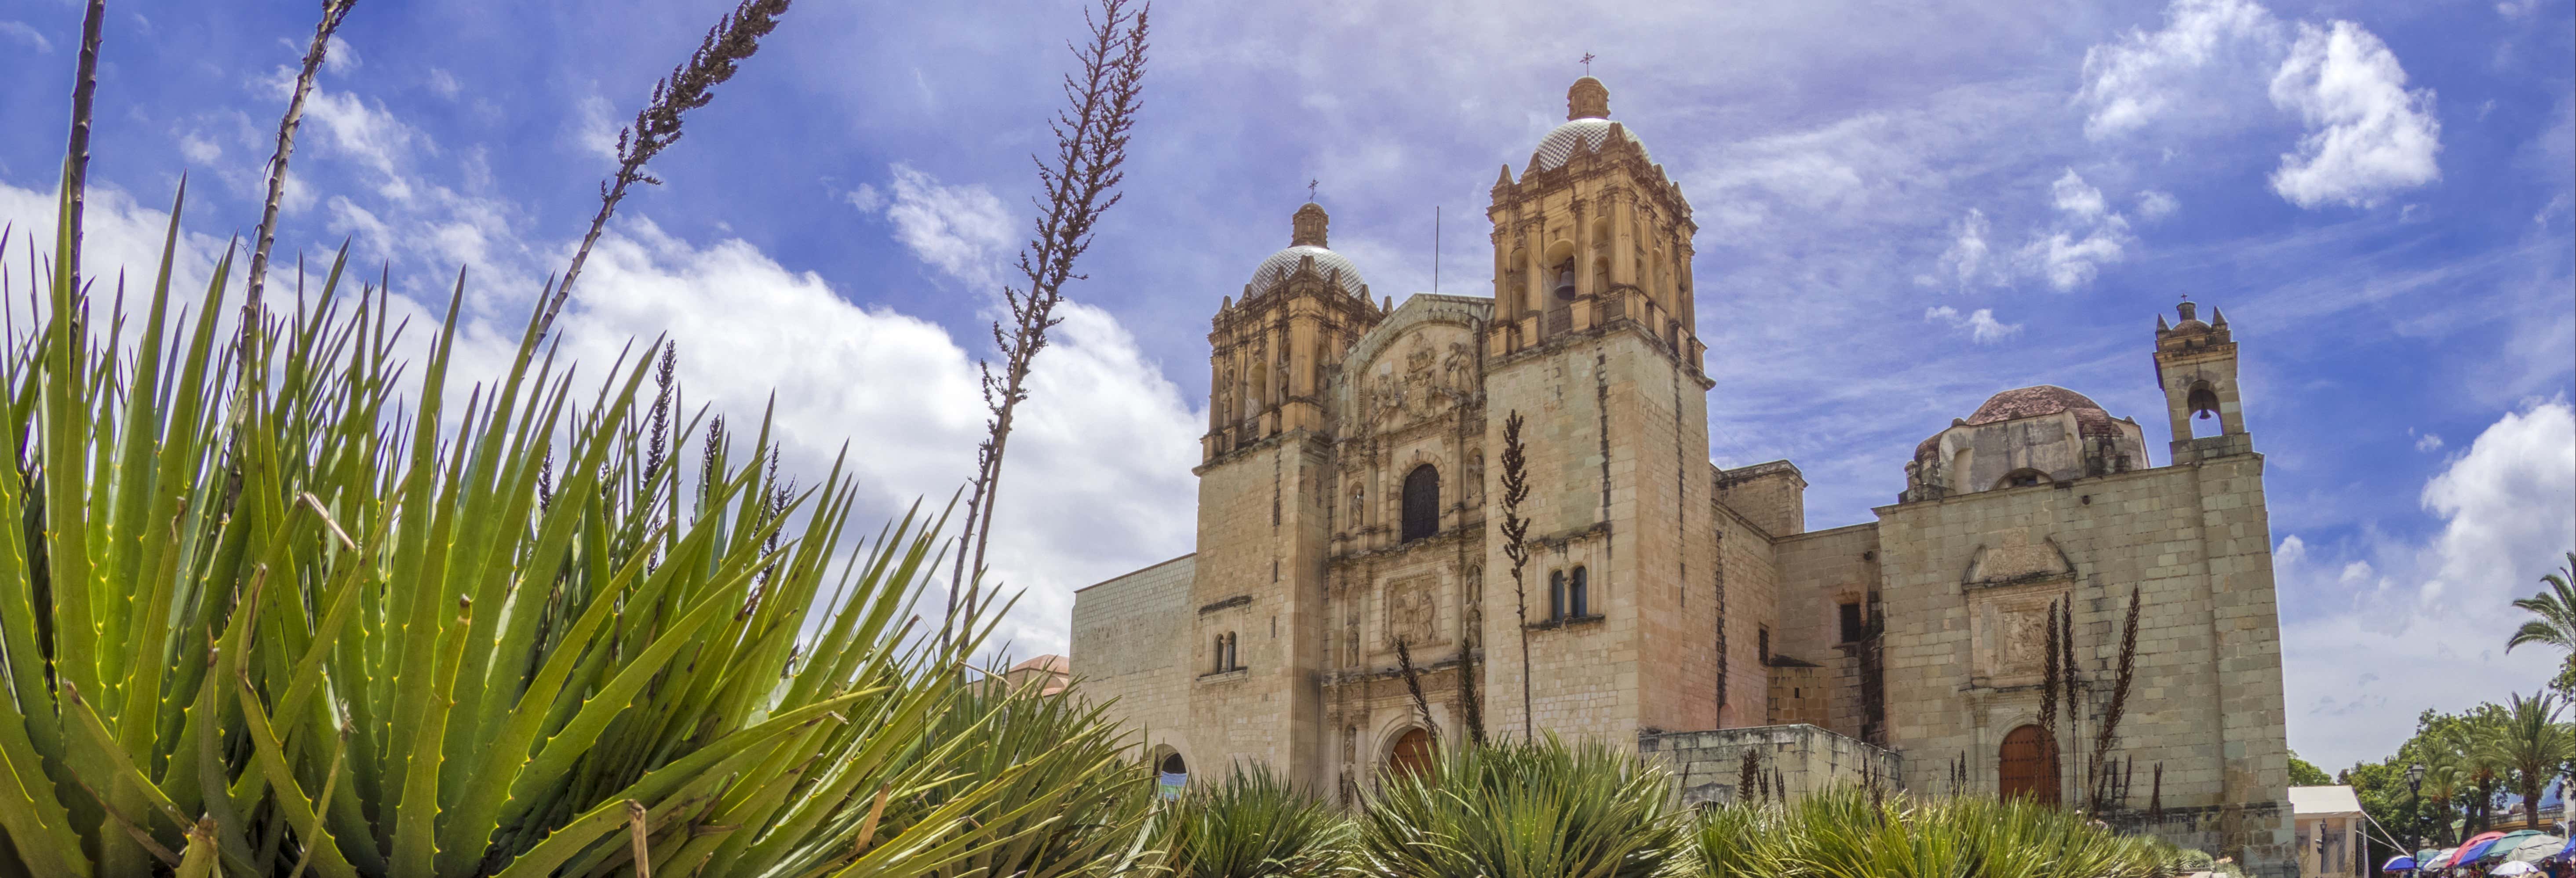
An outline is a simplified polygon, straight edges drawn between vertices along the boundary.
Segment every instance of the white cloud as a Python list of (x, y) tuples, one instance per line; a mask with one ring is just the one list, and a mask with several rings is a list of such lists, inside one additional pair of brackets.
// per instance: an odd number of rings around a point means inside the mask
[(2066, 218), (2051, 232), (2036, 235), (2014, 254), (2013, 269), (2018, 274), (2043, 278), (2053, 287), (2063, 292), (2092, 283), (2104, 265), (2123, 261), (2134, 238), (2123, 215), (2109, 211), (2103, 194), (2070, 168), (2064, 171), (2051, 185), (2053, 207)]
[(2367, 208), (2392, 192), (2438, 181), (2439, 123), (2432, 115), (2432, 90), (2406, 90), (2407, 75), (2395, 56), (2377, 36), (2351, 22), (2337, 20), (2325, 29), (2301, 23), (2298, 40), (2270, 84), (2274, 104), (2299, 114), (2310, 129), (2294, 153), (2285, 153), (2271, 181), (2274, 191), (2295, 204), (2311, 208), (2331, 201)]
[(2262, 52), (2278, 41), (2279, 23), (2265, 8), (2248, 0), (2176, 0), (2168, 9), (2165, 27), (2153, 32), (2133, 29), (2114, 42), (2088, 48), (2083, 64), (2083, 81), (2075, 100), (2091, 108), (2085, 123), (2085, 134), (2096, 141), (2135, 131), (2168, 115), (2209, 113), (2205, 93), (2211, 77), (2224, 77), (2247, 52)]
[(2127, 225), (2117, 214), (2080, 237), (2065, 231), (2055, 232), (2029, 242), (2015, 255), (2023, 271), (2045, 278), (2052, 287), (2064, 291), (2090, 284), (2099, 274), (2101, 266), (2122, 261), (2126, 255)]
[(895, 224), (895, 237), (919, 259), (952, 278), (976, 288), (992, 288), (1001, 259), (1014, 243), (1013, 219), (1000, 200), (980, 184), (947, 186), (928, 174), (902, 164), (893, 164), (893, 199), (885, 214)]
[(2330, 768), (2387, 755), (2413, 728), (2406, 719), (2426, 708), (2453, 711), (2537, 687), (2554, 673), (2560, 656), (2542, 649), (2502, 650), (2505, 638), (2523, 616), (2509, 602), (2539, 590), (2538, 577), (2563, 561), (2563, 552), (2576, 543), (2576, 408), (2562, 399), (2505, 413), (2426, 483), (2420, 499), (2440, 519), (2440, 529), (2418, 541), (2370, 529), (2352, 546), (2321, 546), (2293, 534), (2282, 537), (2272, 556), (2284, 615), (2283, 642), (2287, 690), (2303, 694), (2288, 715), (2293, 746)]
[(2494, 5), (2498, 13), (2508, 18), (2519, 19), (2528, 17), (2536, 10), (2539, 4), (2539, 0), (2501, 0)]
[(339, 36), (335, 35), (328, 39), (324, 59), (326, 72), (337, 75), (344, 75), (357, 69), (362, 66), (362, 60), (354, 48)]
[(2444, 445), (2444, 440), (2437, 434), (2425, 433), (2415, 442), (2415, 448), (2420, 452), (2430, 452), (2440, 450)]
[(180, 136), (180, 155), (192, 166), (205, 166), (212, 165), (220, 159), (223, 151), (221, 146), (212, 139), (191, 131)]
[(39, 53), (50, 53), (52, 47), (49, 40), (37, 29), (23, 22), (14, 20), (0, 20), (0, 34), (31, 46)]
[(2530, 582), (2557, 561), (2560, 553), (2576, 544), (2576, 408), (2563, 400), (2508, 414), (2484, 431), (2459, 458), (2426, 485), (2421, 497), (2424, 507), (2448, 522), (2432, 547), (2436, 561), (2425, 589), (2431, 594), (2447, 590), (2507, 589), (2517, 593), (2530, 591)]
[[(407, 200), (415, 194), (412, 182), (400, 169), (416, 148), (431, 148), (429, 139), (383, 106), (352, 93), (325, 89), (316, 85), (306, 99), (303, 130), (318, 135), (319, 144), (334, 155), (356, 161), (378, 173), (377, 193), (392, 200)], [(277, 95), (283, 97), (292, 87), (292, 72), (280, 70), (285, 79), (271, 83)]]
[(872, 184), (862, 183), (844, 195), (845, 201), (862, 212), (873, 214), (884, 207), (886, 200), (882, 191)]
[[(793, 271), (740, 239), (701, 244), (674, 238), (641, 216), (622, 222), (598, 242), (579, 293), (558, 324), (565, 358), (577, 360), (592, 381), (628, 346), (667, 333), (676, 342), (687, 405), (711, 404), (748, 440), (763, 409), (774, 401), (783, 472), (810, 486), (821, 478), (847, 442), (846, 468), (860, 490), (857, 525), (893, 519), (916, 499), (942, 504), (969, 474), (984, 421), (973, 356), (940, 325), (887, 308), (857, 306), (813, 272)], [(1026, 592), (997, 637), (1020, 655), (1065, 651), (1072, 589), (1189, 550), (1194, 533), (1197, 443), (1205, 418), (1110, 313), (1070, 301), (1031, 375), (1032, 395), (1019, 412), (990, 560), (991, 580), (1006, 592)], [(168, 215), (102, 184), (91, 189), (85, 240), (86, 262), (100, 272), (146, 269), (157, 261)], [(466, 318), (452, 386), (460, 392), (504, 370), (528, 290), (499, 290), (509, 298)], [(0, 224), (17, 223), (11, 259), (32, 234), (36, 248), (49, 247), (55, 196), (0, 184)], [(410, 236), (419, 218), (380, 217), (345, 196), (328, 198), (333, 232), (360, 236)], [(225, 241), (204, 234), (183, 234), (173, 287), (201, 290)], [(415, 347), (443, 301), (423, 304), (398, 288), (392, 318), (411, 318)], [(271, 296), (293, 296), (291, 277), (271, 280)], [(419, 294), (445, 296), (444, 283), (434, 282)], [(476, 274), (468, 284), (489, 288), (492, 274)]]
[(2106, 212), (2106, 202), (2100, 190), (2087, 183), (2071, 167), (2052, 183), (2053, 204), (2055, 208), (2080, 220), (2091, 220), (2101, 218)]
[[(891, 516), (919, 497), (942, 503), (967, 477), (985, 427), (973, 356), (938, 325), (885, 308), (855, 306), (814, 273), (791, 271), (739, 239), (700, 246), (669, 237), (648, 221), (637, 220), (595, 249), (577, 307), (567, 312), (565, 344), (586, 363), (608, 363), (628, 341), (671, 332), (690, 402), (709, 402), (743, 426), (774, 398), (786, 469), (818, 478), (847, 441), (850, 467), (874, 516)], [(1196, 441), (1204, 422), (1114, 318), (1095, 308), (1068, 302), (1050, 345), (1038, 358), (1012, 443), (990, 565), (1003, 588), (1027, 591), (1005, 632), (1022, 653), (1064, 650), (1072, 589), (1128, 570), (1140, 559), (1186, 553), (1194, 530)]]
[(577, 109), (576, 124), (572, 137), (584, 152), (611, 162), (619, 161), (618, 144), (623, 128), (615, 115), (613, 106), (606, 98), (591, 94), (581, 100)]
[(1952, 227), (1953, 241), (1939, 259), (1942, 269), (1954, 278), (1958, 286), (1965, 287), (1977, 278), (1984, 269), (1990, 246), (1987, 239), (1991, 224), (1981, 210), (1972, 209)]
[(432, 68), (428, 74), (427, 83), (432, 92), (443, 98), (452, 99), (458, 96), (461, 90), (460, 82), (448, 71), (442, 68)]
[(2170, 193), (2157, 190), (2145, 190), (2137, 193), (2137, 213), (2142, 219), (2151, 223), (2172, 215), (2179, 207), (2179, 201)]
[(1955, 308), (1948, 306), (1939, 306), (1926, 309), (1924, 320), (1946, 323), (1956, 329), (1967, 331), (1975, 343), (1990, 344), (2021, 331), (2022, 324), (2006, 324), (1997, 320), (1990, 309), (1979, 308), (1963, 317)]

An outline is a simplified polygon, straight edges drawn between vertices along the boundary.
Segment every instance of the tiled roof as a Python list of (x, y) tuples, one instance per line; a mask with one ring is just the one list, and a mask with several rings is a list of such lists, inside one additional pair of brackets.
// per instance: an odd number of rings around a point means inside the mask
[(1968, 425), (1973, 426), (2072, 411), (2075, 415), (2081, 435), (2118, 435), (2111, 416), (2094, 401), (2079, 393), (2052, 385), (2040, 385), (2005, 391), (1992, 396), (1964, 421)]
[[(1552, 169), (1563, 165), (1572, 155), (1579, 141), (1594, 150), (1602, 149), (1614, 124), (1610, 120), (1599, 118), (1571, 119), (1551, 131), (1539, 144), (1527, 169), (1532, 172)], [(1643, 152), (1642, 141), (1631, 131), (1626, 131), (1627, 139)]]
[(1355, 264), (1339, 254), (1320, 246), (1296, 245), (1281, 250), (1264, 260), (1256, 270), (1250, 281), (1251, 295), (1258, 295), (1267, 291), (1272, 285), (1294, 273), (1304, 257), (1313, 256), (1317, 273), (1332, 279), (1338, 271), (1338, 285), (1342, 291), (1356, 295), (1364, 284)]

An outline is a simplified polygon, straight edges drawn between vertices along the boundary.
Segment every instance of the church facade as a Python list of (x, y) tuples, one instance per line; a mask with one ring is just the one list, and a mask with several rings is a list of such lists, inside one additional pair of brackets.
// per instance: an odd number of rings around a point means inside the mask
[[(1436, 741), (1528, 732), (1615, 743), (1672, 763), (1693, 800), (1738, 797), (1735, 749), (1814, 738), (1827, 758), (1797, 788), (1843, 781), (2045, 798), (2216, 851), (2269, 874), (2291, 858), (2283, 695), (2262, 475), (2237, 399), (2236, 348), (2223, 314), (2203, 322), (2189, 303), (2148, 338), (2172, 436), (2158, 466), (2144, 428), (2063, 387), (2007, 389), (1923, 441), (1906, 466), (1904, 492), (1867, 522), (1814, 531), (1805, 526), (1802, 473), (1786, 460), (1722, 470), (1709, 461), (1706, 350), (1696, 336), (1691, 206), (1634, 133), (1609, 118), (1607, 87), (1587, 76), (1569, 90), (1569, 120), (1546, 136), (1517, 177), (1505, 166), (1491, 193), (1492, 295), (1373, 299), (1356, 265), (1328, 247), (1328, 216), (1312, 203), (1294, 213), (1290, 246), (1259, 263), (1240, 296), (1225, 296), (1212, 322), (1210, 423), (1203, 439), (1196, 552), (1077, 592), (1071, 671), (1121, 719), (1141, 728), (1168, 780), (1254, 760), (1348, 804), (1384, 769), (1424, 759)], [(1518, 564), (1501, 534), (1507, 513), (1527, 523)], [(1512, 504), (1503, 478), (1516, 451), (1527, 490)]]

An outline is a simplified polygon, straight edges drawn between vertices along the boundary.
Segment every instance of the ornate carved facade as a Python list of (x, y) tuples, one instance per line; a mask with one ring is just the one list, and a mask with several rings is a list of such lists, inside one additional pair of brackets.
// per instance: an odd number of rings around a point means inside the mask
[[(1435, 740), (1531, 731), (1622, 743), (1673, 763), (1688, 800), (1731, 796), (1743, 746), (1840, 753), (1798, 787), (1889, 776), (1918, 789), (2044, 794), (2087, 804), (2109, 764), (2163, 769), (2158, 823), (2147, 820), (2143, 794), (2098, 802), (2101, 813), (2276, 873), (2287, 857), (2286, 750), (2261, 466), (2242, 420), (2226, 321), (2158, 323), (2154, 354), (2175, 437), (2165, 466), (2153, 465), (2141, 426), (2053, 385), (2006, 390), (1920, 443), (1902, 473), (1903, 493), (1868, 522), (1814, 532), (1805, 527), (1802, 474), (1785, 460), (1722, 470), (1709, 462), (1706, 351), (1696, 333), (1691, 206), (1634, 133), (1608, 118), (1608, 89), (1587, 76), (1568, 92), (1569, 121), (1545, 135), (1517, 177), (1508, 166), (1492, 189), (1493, 298), (1420, 294), (1380, 305), (1350, 260), (1329, 249), (1325, 210), (1311, 203), (1294, 212), (1290, 245), (1259, 263), (1239, 296), (1223, 295), (1211, 325), (1209, 428), (1203, 439), (1196, 553), (1079, 591), (1074, 610), (1074, 668), (1086, 691), (1144, 729), (1158, 763), (1220, 774), (1230, 761), (1262, 761), (1346, 803), (1360, 802), (1385, 767), (1421, 759)], [(1515, 572), (1497, 537), (1504, 422), (1524, 417), (1530, 562)], [(2141, 600), (2140, 657), (2115, 748), (2095, 753), (2130, 594)], [(2050, 618), (2071, 622), (2072, 670), (2048, 680)], [(2037, 713), (2050, 686), (2064, 706), (2045, 742)]]

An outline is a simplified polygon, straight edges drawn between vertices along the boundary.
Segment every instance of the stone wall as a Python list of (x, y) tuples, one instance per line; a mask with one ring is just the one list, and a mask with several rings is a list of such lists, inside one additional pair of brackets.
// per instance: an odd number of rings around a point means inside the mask
[[(1323, 496), (1328, 449), (1312, 434), (1297, 430), (1232, 453), (1200, 467), (1198, 546), (1194, 582), (1188, 601), (1195, 631), (1180, 679), (1186, 681), (1188, 720), (1197, 752), (1183, 751), (1193, 764), (1213, 769), (1239, 761), (1261, 762), (1317, 789), (1327, 781), (1320, 756), (1323, 733), (1320, 688), (1326, 502)], [(1225, 633), (1237, 637), (1238, 668), (1216, 670), (1212, 643)]]
[(1639, 755), (1672, 771), (1683, 805), (1740, 801), (1747, 793), (1739, 788), (1745, 754), (1753, 752), (1758, 773), (1774, 778), (1790, 799), (1846, 785), (1884, 784), (1889, 790), (1900, 788), (1895, 779), (1903, 776), (1904, 761), (1896, 754), (1811, 725), (1800, 724), (1639, 735)]
[(1945, 790), (1950, 767), (1964, 760), (1971, 793), (1996, 791), (1999, 747), (2007, 732), (2036, 721), (2041, 694), (2041, 635), (2050, 604), (2071, 600), (2078, 682), (2072, 721), (2060, 720), (2061, 800), (2081, 804), (2096, 734), (2110, 699), (2121, 626), (2133, 588), (2142, 599), (2136, 677), (2110, 759), (2135, 761), (2129, 808), (2145, 806), (2151, 770), (2164, 765), (2160, 802), (2168, 812), (2212, 815), (2228, 843), (2218, 847), (2262, 875), (2278, 874), (2290, 862), (2285, 739), (2278, 638), (2260, 479), (2262, 458), (2247, 453), (2198, 463), (1879, 508), (1890, 745), (1906, 753), (1910, 787)]
[(1807, 486), (1800, 471), (1787, 460), (1777, 460), (1718, 472), (1714, 481), (1716, 500), (1773, 537), (1785, 537), (1805, 532), (1803, 489)]
[(1094, 703), (1108, 703), (1113, 720), (1142, 732), (1149, 747), (1170, 746), (1194, 766), (1201, 750), (1190, 740), (1184, 675), (1193, 646), (1188, 639), (1195, 608), (1189, 601), (1197, 556), (1186, 555), (1075, 591), (1071, 622), (1072, 671), (1082, 697)]
[(1780, 610), (1774, 634), (1774, 652), (1820, 666), (1813, 676), (1823, 690), (1823, 712), (1811, 721), (1841, 735), (1870, 741), (1873, 715), (1863, 683), (1866, 643), (1843, 640), (1840, 605), (1850, 602), (1862, 610), (1864, 624), (1878, 617), (1878, 527), (1872, 523), (1811, 532), (1778, 540), (1772, 549), (1779, 569)]

